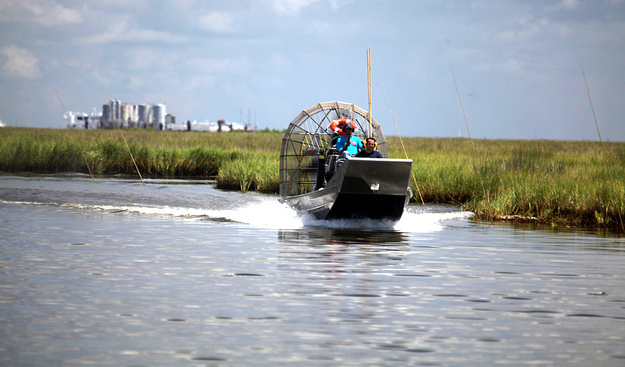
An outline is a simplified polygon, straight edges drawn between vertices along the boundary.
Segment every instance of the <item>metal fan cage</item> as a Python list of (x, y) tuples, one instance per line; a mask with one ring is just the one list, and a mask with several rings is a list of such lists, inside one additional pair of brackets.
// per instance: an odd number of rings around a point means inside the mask
[(386, 159), (388, 156), (387, 143), (381, 127), (373, 117), (370, 124), (368, 118), (368, 112), (355, 105), (336, 101), (316, 104), (301, 112), (289, 125), (282, 141), (280, 161), (280, 193), (281, 197), (303, 194), (313, 190), (317, 180), (317, 167), (320, 157), (332, 155), (335, 151), (334, 147), (339, 136), (330, 127), (332, 121), (339, 118), (346, 118), (354, 122), (356, 129), (353, 134), (363, 139), (372, 135), (377, 140), (377, 149)]

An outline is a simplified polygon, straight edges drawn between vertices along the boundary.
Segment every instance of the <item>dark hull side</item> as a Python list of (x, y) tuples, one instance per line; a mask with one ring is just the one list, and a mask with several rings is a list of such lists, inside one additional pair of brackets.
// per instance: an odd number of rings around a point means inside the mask
[(353, 158), (346, 160), (324, 188), (305, 194), (283, 198), (283, 200), (298, 211), (310, 213), (318, 219), (382, 219), (396, 221), (400, 219), (411, 195), (409, 184), (412, 160), (386, 159)]
[(385, 195), (347, 194), (340, 194), (325, 218), (326, 219), (356, 219), (363, 218), (372, 219), (399, 220), (402, 215), (409, 196)]

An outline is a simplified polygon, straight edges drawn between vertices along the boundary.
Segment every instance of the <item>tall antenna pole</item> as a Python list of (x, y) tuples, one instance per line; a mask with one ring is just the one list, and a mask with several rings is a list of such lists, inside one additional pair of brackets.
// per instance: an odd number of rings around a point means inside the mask
[(492, 219), (491, 213), (489, 197), (486, 192), (482, 176), (478, 169), (477, 162), (477, 154), (473, 140), (470, 131), (469, 126), (459, 90), (453, 70), (450, 64), (450, 68), (452, 76), (457, 92), (462, 111), (467, 130), (468, 134), (471, 144), (473, 152), (474, 169), (480, 180), (481, 185), (484, 196), (487, 202), (488, 212), (488, 217)]
[(371, 83), (371, 49), (367, 49), (367, 59), (368, 81), (368, 104), (369, 110), (368, 114), (369, 126), (369, 137), (373, 137), (372, 124), (372, 104)]
[[(83, 149), (82, 144), (81, 147), (81, 152), (89, 173), (93, 181), (95, 182), (95, 180), (88, 162)], [(69, 120), (69, 117), (66, 109), (59, 93), (55, 85), (53, 85), (60, 102), (63, 108), (65, 115)]]
[[(385, 88), (383, 81), (382, 83), (383, 89), (385, 94), (391, 115), (392, 118), (396, 128), (406, 159), (409, 159), (404, 145), (403, 140), (399, 131), (396, 121), (395, 121), (393, 112)], [(414, 182), (416, 187), (423, 206), (425, 206), (423, 198), (419, 187), (414, 174), (414, 171), (411, 170), (412, 178)]]
[[(114, 119), (115, 122), (118, 130), (126, 146), (132, 161), (139, 176), (144, 186), (146, 185), (144, 180), (141, 174), (138, 166), (131, 151), (127, 142), (122, 132), (117, 119)], [(100, 84), (101, 88), (105, 98), (108, 102), (108, 98), (105, 93), (101, 83)]]
[[(584, 71), (582, 64), (580, 63), (582, 73), (585, 83), (591, 107), (594, 120), (598, 134), (599, 139), (602, 153), (605, 163), (607, 172), (609, 176), (611, 181), (613, 181), (612, 175), (608, 161), (599, 127), (596, 116), (590, 92)], [(617, 208), (621, 228), (625, 233), (625, 226), (622, 219), (621, 210), (615, 197), (615, 205)]]

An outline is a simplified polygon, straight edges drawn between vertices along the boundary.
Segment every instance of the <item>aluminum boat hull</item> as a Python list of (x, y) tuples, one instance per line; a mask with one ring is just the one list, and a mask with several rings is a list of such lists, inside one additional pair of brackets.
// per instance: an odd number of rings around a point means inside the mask
[(347, 158), (337, 171), (323, 188), (304, 194), (282, 198), (284, 202), (299, 211), (308, 213), (321, 220), (328, 219), (375, 219), (396, 221), (400, 219), (412, 193), (409, 185), (412, 160), (405, 159)]

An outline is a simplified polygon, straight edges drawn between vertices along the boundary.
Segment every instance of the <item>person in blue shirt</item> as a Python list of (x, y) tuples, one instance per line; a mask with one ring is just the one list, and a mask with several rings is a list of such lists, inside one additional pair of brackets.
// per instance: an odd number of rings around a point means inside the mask
[(357, 157), (374, 158), (383, 158), (383, 157), (379, 151), (374, 150), (374, 149), (376, 145), (376, 140), (372, 137), (370, 137), (366, 139), (365, 149), (360, 151), (356, 156)]
[(346, 135), (339, 137), (336, 144), (336, 148), (341, 158), (352, 157), (356, 155), (363, 147), (363, 143), (361, 139), (356, 136), (352, 136), (354, 129), (350, 124), (345, 124), (343, 130)]

